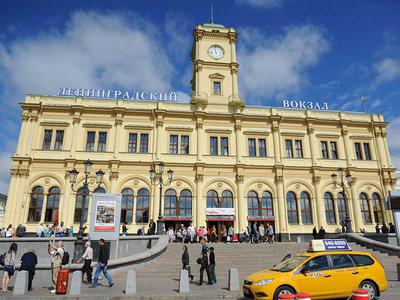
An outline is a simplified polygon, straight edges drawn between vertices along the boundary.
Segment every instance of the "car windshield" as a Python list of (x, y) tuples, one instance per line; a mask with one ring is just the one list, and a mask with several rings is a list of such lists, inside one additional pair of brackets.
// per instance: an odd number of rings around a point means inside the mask
[(293, 270), (300, 264), (309, 257), (307, 256), (295, 256), (282, 262), (271, 269), (274, 271), (285, 272), (289, 272)]

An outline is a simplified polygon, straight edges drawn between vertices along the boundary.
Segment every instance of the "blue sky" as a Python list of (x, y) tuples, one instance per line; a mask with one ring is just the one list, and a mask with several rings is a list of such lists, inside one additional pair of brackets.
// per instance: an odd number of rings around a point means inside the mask
[(3, 129), (0, 133), (0, 192), (7, 193), (10, 155), (15, 151), (20, 123), (19, 102), (23, 101), (25, 93), (57, 94), (59, 87), (125, 88), (130, 90), (179, 91), (179, 101), (187, 101), (190, 91), (191, 63), (189, 57), (193, 29), (196, 24), (210, 22), (210, 5), (214, 5), (214, 22), (234, 27), (238, 30), (239, 93), (244, 96), (248, 104), (272, 106), (281, 106), (281, 99), (328, 101), (332, 110), (363, 111), (358, 98), (366, 95), (368, 113), (383, 113), (390, 123), (388, 140), (394, 164), (400, 167), (400, 116), (397, 101), (400, 95), (400, 1), (311, 1), (275, 0), (195, 1), (70, 1), (15, 1), (1, 0), (0, 5), (0, 99), (2, 115), (0, 125)]

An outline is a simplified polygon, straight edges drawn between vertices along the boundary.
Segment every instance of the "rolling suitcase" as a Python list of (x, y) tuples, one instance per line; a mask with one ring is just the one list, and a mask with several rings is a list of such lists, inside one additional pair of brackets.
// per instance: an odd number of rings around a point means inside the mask
[(61, 269), (58, 274), (57, 281), (56, 290), (56, 294), (65, 294), (67, 293), (68, 285), (69, 270), (65, 269)]

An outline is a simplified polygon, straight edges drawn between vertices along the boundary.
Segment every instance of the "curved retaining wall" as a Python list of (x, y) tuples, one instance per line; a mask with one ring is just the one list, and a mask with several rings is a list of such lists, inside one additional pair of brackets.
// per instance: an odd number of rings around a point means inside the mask
[(393, 256), (397, 256), (400, 257), (400, 247), (381, 242), (371, 239), (366, 237), (361, 234), (353, 233), (344, 233), (339, 235), (339, 237), (344, 238), (348, 241), (356, 243), (369, 249), (374, 249), (372, 250), (378, 251), (382, 253), (386, 253)]
[[(120, 237), (119, 241), (111, 241), (110, 246), (110, 259), (108, 265), (109, 269), (114, 269), (137, 264), (149, 261), (162, 254), (168, 246), (168, 240), (167, 236), (130, 236), (128, 237)], [(34, 249), (38, 258), (37, 270), (50, 270), (51, 262), (51, 258), (47, 250), (48, 241), (52, 242), (62, 240), (64, 243), (64, 248), (70, 255), (72, 261), (74, 250), (74, 245), (76, 238), (65, 237), (63, 238), (0, 238), (0, 254), (8, 251), (9, 247), (12, 242), (16, 242), (18, 246), (17, 259), (17, 267), (19, 267), (20, 258), (24, 253), (30, 249)], [(72, 270), (81, 269), (83, 264), (70, 263), (69, 268)], [(94, 241), (92, 245), (93, 248), (97, 247)], [(95, 262), (91, 265), (96, 266)]]

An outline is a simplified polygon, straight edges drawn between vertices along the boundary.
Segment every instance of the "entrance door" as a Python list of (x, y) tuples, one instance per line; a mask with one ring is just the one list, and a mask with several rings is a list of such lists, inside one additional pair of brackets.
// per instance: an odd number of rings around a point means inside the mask
[(227, 226), (226, 227), (226, 229), (227, 233), (230, 227), (230, 226), (234, 227), (234, 222), (232, 221), (208, 221), (207, 224), (207, 230), (209, 229), (211, 230), (213, 226), (215, 226), (217, 231), (217, 239), (218, 241), (222, 241), (222, 235), (223, 225)]

